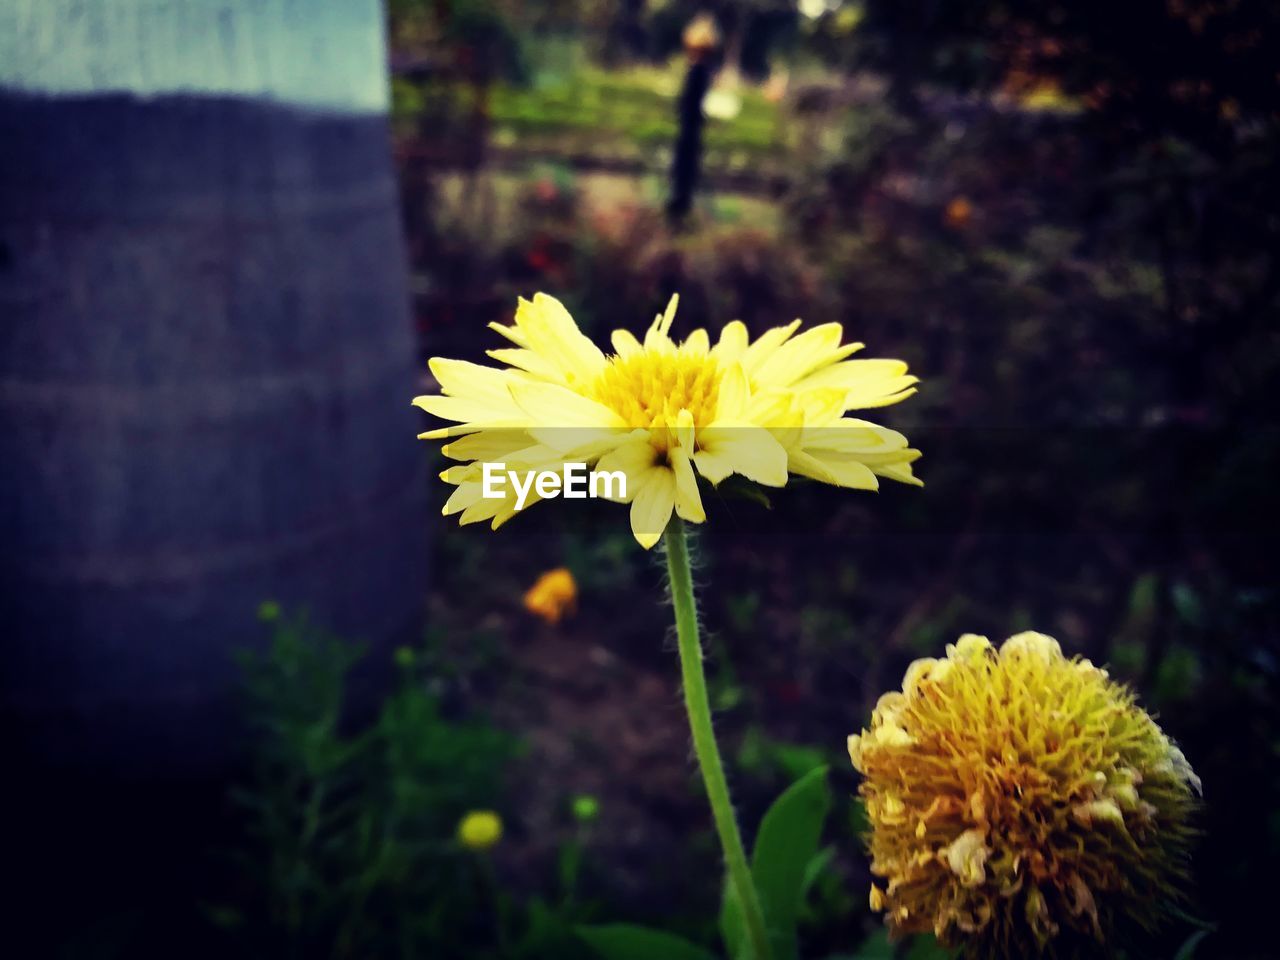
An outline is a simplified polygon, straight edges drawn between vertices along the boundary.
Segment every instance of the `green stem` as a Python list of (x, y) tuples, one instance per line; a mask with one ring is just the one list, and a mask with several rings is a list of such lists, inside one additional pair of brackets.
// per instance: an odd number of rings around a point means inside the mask
[(695, 751), (710, 803), (714, 821), (725, 856), (729, 878), (743, 913), (753, 960), (770, 960), (771, 951), (759, 898), (745, 854), (713, 729), (704, 670), (685, 526), (680, 517), (672, 516), (664, 537), (672, 598), (675, 614), (685, 700)]

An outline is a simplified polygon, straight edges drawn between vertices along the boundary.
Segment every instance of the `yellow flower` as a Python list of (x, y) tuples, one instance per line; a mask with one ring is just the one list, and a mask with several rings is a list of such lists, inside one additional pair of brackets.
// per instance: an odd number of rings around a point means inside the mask
[[(823, 324), (796, 335), (800, 321), (769, 330), (752, 343), (742, 322), (729, 322), (713, 345), (703, 329), (677, 344), (669, 337), (678, 298), (651, 324), (642, 342), (624, 329), (612, 333), (613, 354), (607, 355), (585, 336), (559, 301), (540, 293), (531, 301), (521, 300), (512, 325), (491, 325), (515, 346), (488, 351), (501, 368), (436, 357), (429, 362), (443, 394), (416, 397), (415, 406), (458, 425), (421, 433), (423, 439), (451, 439), (442, 450), (459, 463), (440, 474), (455, 487), (442, 512), (459, 515), (462, 524), (489, 520), (495, 529), (521, 509), (514, 482), (503, 485), (498, 496), (484, 496), (485, 466), (498, 463), (522, 478), (577, 462), (626, 478), (625, 490), (603, 491), (607, 498), (630, 503), (631, 528), (638, 542), (647, 549), (659, 540), (673, 512), (689, 522), (705, 520), (698, 476), (715, 485), (736, 473), (756, 483), (781, 488), (792, 473), (843, 487), (875, 490), (881, 477), (918, 485), (910, 466), (919, 455), (902, 434), (846, 415), (848, 411), (890, 405), (914, 394), (916, 380), (898, 360), (848, 360), (862, 345), (844, 344), (841, 324)], [(539, 491), (529, 488), (524, 507), (540, 499)]]
[(457, 836), (460, 843), (472, 850), (483, 851), (493, 847), (501, 838), (503, 830), (502, 820), (497, 813), (487, 810), (469, 812), (460, 822), (457, 829)]
[(576, 583), (569, 569), (561, 567), (542, 574), (524, 596), (523, 600), (526, 610), (553, 625), (559, 622), (566, 612), (571, 611), (575, 605), (577, 593)]
[(918, 660), (908, 668), (902, 691), (884, 694), (873, 713), (871, 729), (849, 738), (850, 759), (865, 778), (860, 790), (871, 824), (872, 872), (888, 882), (871, 888), (870, 901), (897, 933), (933, 932), (944, 945), (965, 947), (965, 957), (1072, 956), (1095, 948), (1120, 927), (1153, 928), (1170, 902), (1181, 895), (1200, 785), (1182, 753), (1126, 690), (1087, 660), (1066, 658), (1055, 640), (1036, 632), (1010, 637), (997, 652), (986, 639), (969, 634), (947, 648), (947, 658)]

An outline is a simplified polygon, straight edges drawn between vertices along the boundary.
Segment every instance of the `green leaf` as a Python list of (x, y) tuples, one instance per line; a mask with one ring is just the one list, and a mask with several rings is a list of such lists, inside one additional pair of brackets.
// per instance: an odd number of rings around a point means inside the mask
[(849, 827), (854, 834), (861, 837), (870, 831), (870, 821), (866, 811), (864, 803), (861, 798), (854, 798), (849, 805)]
[(1201, 929), (1191, 935), (1184, 943), (1175, 955), (1174, 960), (1193, 960), (1199, 944), (1214, 930), (1210, 929)]
[(578, 926), (576, 931), (580, 938), (606, 960), (688, 960), (716, 960), (713, 954), (681, 937), (661, 931), (630, 924), (608, 924), (604, 925)]
[(1194, 626), (1201, 626), (1204, 621), (1204, 605), (1198, 593), (1188, 584), (1184, 582), (1178, 582), (1172, 585), (1170, 592), (1172, 604), (1176, 613), (1185, 622)]
[(836, 851), (835, 847), (828, 846), (817, 853), (806, 866), (802, 884), (800, 901), (802, 905), (814, 885), (834, 858)]
[(868, 937), (853, 955), (845, 958), (830, 958), (830, 960), (893, 960), (894, 954), (894, 946), (889, 940), (887, 932), (883, 930), (879, 930)]
[(824, 750), (816, 747), (775, 741), (773, 744), (776, 761), (784, 770), (789, 777), (797, 779), (825, 764), (828, 756)]
[(947, 949), (941, 946), (932, 934), (914, 936), (910, 941), (910, 945), (905, 955), (905, 960), (948, 960), (954, 955), (953, 951)]
[(725, 498), (736, 498), (746, 500), (768, 509), (772, 509), (772, 503), (770, 498), (756, 483), (747, 481), (735, 475), (726, 479), (715, 488), (716, 493)]
[(797, 925), (805, 887), (805, 876), (811, 862), (818, 854), (820, 836), (831, 805), (831, 798), (827, 778), (827, 768), (823, 766), (811, 771), (786, 790), (766, 812), (757, 835), (753, 856), (753, 874), (760, 897), (776, 960), (795, 960), (798, 954)]
[(1172, 917), (1184, 921), (1199, 930), (1214, 931), (1218, 928), (1216, 923), (1193, 915), (1173, 904), (1166, 904), (1165, 911)]

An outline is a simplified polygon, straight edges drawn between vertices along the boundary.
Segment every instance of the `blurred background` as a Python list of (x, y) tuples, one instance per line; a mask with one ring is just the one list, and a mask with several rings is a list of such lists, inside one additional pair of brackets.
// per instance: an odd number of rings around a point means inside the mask
[[(839, 321), (869, 356), (902, 357), (923, 380), (919, 395), (875, 418), (909, 434), (925, 486), (865, 494), (795, 483), (770, 503), (722, 491), (697, 542), (714, 706), (740, 813), (747, 831), (786, 783), (828, 762), (837, 799), (803, 929), (804, 956), (940, 957), (930, 942), (888, 946), (868, 905), (862, 817), (843, 744), (908, 664), (964, 634), (1043, 630), (1133, 685), (1203, 778), (1206, 802), (1186, 919), (1148, 954), (1166, 958), (1206, 923), (1196, 957), (1277, 957), (1266, 894), (1280, 865), (1277, 336), (1280, 277), (1280, 6), (1227, 0), (971, 0), (965, 4), (898, 0), (350, 0), (0, 0), (0, 612), (5, 628), (0, 691), (6, 741), (13, 956), (587, 958), (574, 923), (648, 922), (715, 948), (720, 860), (690, 754), (659, 561), (636, 547), (620, 507), (547, 504), (494, 533), (435, 520), (448, 492), (410, 397), (433, 390), (427, 356), (481, 359), (522, 295), (555, 294), (598, 342), (618, 326), (639, 332), (677, 291), (676, 336), (741, 318), (754, 333), (789, 320)], [(501, 816), (501, 839), (465, 842), (456, 828), (474, 810)]]

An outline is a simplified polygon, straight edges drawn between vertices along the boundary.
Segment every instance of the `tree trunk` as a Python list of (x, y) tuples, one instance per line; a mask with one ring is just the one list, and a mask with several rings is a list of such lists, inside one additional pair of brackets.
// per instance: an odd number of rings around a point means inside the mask
[(0, 7), (0, 621), (5, 637), (0, 706), (23, 724), (22, 746), (54, 764), (206, 769), (224, 761), (235, 734), (226, 720), (237, 676), (230, 653), (263, 637), (254, 612), (265, 599), (310, 610), (318, 623), (374, 643), (416, 634), (423, 591), (425, 465), (415, 435), (413, 361), (402, 245), (387, 134), (382, 13), (376, 0), (11, 0)]

